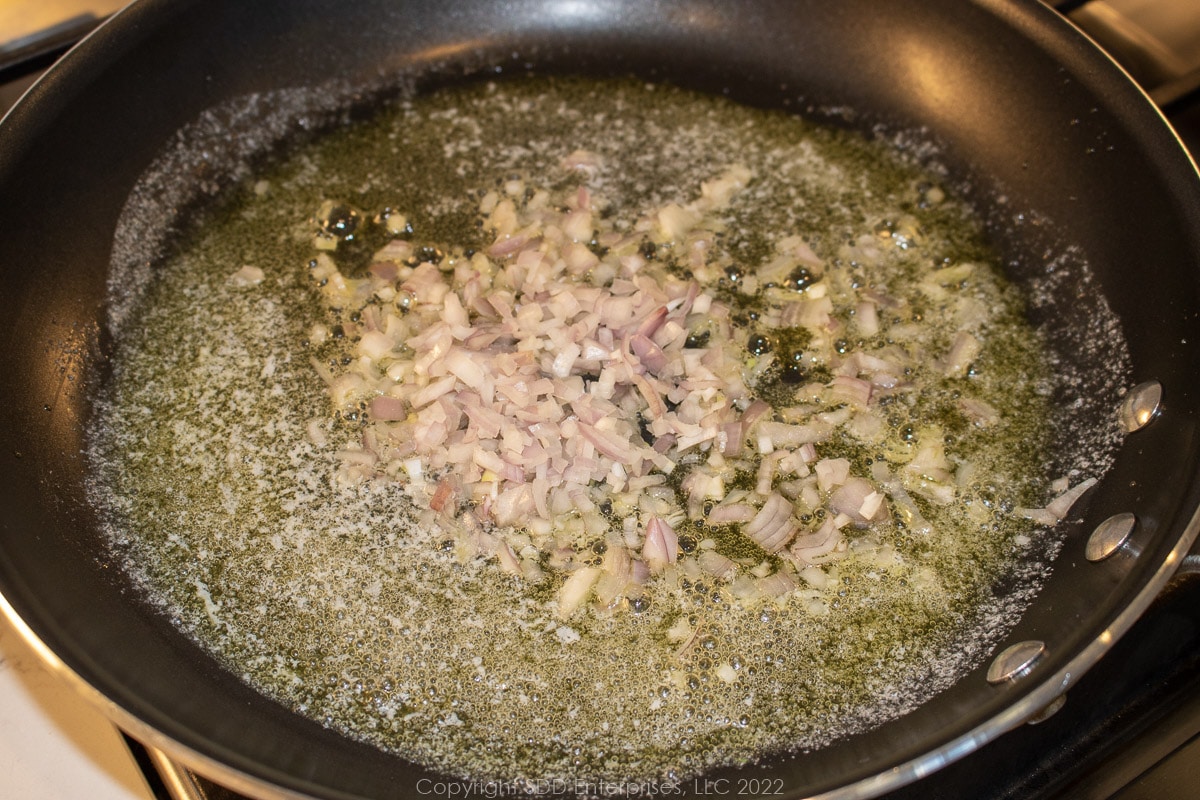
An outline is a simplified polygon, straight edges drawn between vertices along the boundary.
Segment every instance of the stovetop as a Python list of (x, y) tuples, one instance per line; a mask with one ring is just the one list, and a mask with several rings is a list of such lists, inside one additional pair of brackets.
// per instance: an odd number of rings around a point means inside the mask
[[(1195, 774), (1200, 771), (1200, 578), (1177, 579), (1124, 638), (1069, 691), (1063, 708), (1044, 722), (1014, 731), (921, 781), (886, 795), (886, 800), (1189, 800), (1200, 796)], [(144, 747), (114, 730), (99, 714), (44, 672), (5, 621), (0, 620), (0, 732), (0, 788), (0, 797), (14, 791), (48, 800), (86, 797), (102, 800), (239, 800), (236, 794), (189, 774), (163, 776)], [(1113, 52), (1162, 106), (1192, 153), (1200, 154), (1200, 6), (1193, 0), (1064, 0), (1055, 4)], [(120, 5), (120, 0), (42, 0), (36, 4), (47, 23), (15, 11), (12, 3), (0, 3), (0, 32), (17, 30), (24, 38), (15, 45), (0, 45), (0, 109), (6, 109), (48, 64), (99, 17)], [(180, 777), (186, 785), (167, 786)]]

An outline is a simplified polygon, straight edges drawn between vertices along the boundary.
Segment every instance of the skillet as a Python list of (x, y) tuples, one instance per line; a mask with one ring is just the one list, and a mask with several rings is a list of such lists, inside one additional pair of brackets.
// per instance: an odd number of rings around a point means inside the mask
[[(1042, 253), (1059, 241), (1074, 242), (1096, 276), (1084, 291), (1102, 293), (1122, 324), (1132, 357), (1129, 386), (1156, 380), (1162, 387), (1162, 408), (1151, 424), (1131, 435), (1111, 471), (1075, 513), (1051, 579), (1003, 644), (1043, 641), (1046, 649), (1021, 679), (990, 683), (981, 667), (909, 715), (807, 757), (781, 758), (708, 776), (713, 781), (769, 780), (754, 785), (777, 796), (869, 797), (917, 777), (1015, 727), (1069, 688), (1145, 608), (1182, 561), (1197, 527), (1197, 344), (1200, 340), (1196, 266), (1200, 261), (1200, 188), (1194, 168), (1157, 112), (1125, 76), (1054, 13), (1033, 2), (935, 0), (918, 6), (872, 2), (577, 2), (545, 0), (329, 4), (309, 0), (254, 3), (145, 0), (118, 15), (63, 60), (5, 120), (0, 138), (0, 300), (5, 310), (0, 366), (4, 519), (0, 520), (0, 592), (6, 613), (127, 730), (233, 788), (261, 796), (406, 797), (439, 783), (439, 776), (303, 720), (250, 690), (136, 598), (108, 550), (84, 494), (83, 427), (110, 348), (105, 288), (119, 216), (139, 177), (179, 130), (208, 109), (257, 92), (329, 85), (379, 85), (400, 71), (430, 85), (498, 69), (642, 76), (729, 95), (754, 105), (791, 107), (850, 126), (928, 130), (942, 145), (945, 160), (995, 220), (993, 235), (1018, 272), (1037, 268)], [(1094, 563), (1085, 556), (1088, 533), (1119, 512), (1137, 518), (1131, 537), (1113, 556)], [(1068, 302), (1054, 312), (1083, 325)], [(707, 785), (687, 782), (682, 793), (698, 795)], [(1116, 410), (1117, 396), (1097, 401)]]

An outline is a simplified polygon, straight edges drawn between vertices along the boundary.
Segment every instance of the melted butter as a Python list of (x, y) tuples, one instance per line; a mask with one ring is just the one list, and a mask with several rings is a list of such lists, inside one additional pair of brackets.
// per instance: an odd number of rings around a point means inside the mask
[[(1044, 565), (1023, 563), (1023, 537), (1049, 535), (1012, 516), (1011, 508), (1047, 500), (1050, 374), (1015, 290), (991, 269), (980, 269), (961, 289), (994, 311), (971, 384), (1006, 420), (989, 431), (976, 430), (956, 411), (954, 383), (929, 379), (928, 388), (890, 410), (888, 439), (870, 448), (845, 437), (820, 452), (861, 465), (912, 445), (911, 434), (944, 437), (980, 469), (960, 505), (923, 508), (936, 532), (924, 537), (898, 527), (888, 541), (869, 543), (781, 601), (742, 604), (708, 578), (655, 585), (643, 614), (584, 613), (565, 622), (555, 617), (553, 595), (480, 562), (461, 563), (437, 531), (420, 527), (401, 486), (333, 487), (336, 448), (355, 431), (354, 421), (328, 422), (328, 398), (308, 358), (338, 358), (342, 344), (306, 345), (311, 322), (325, 314), (308, 283), (313, 213), (323, 198), (337, 198), (361, 209), (401, 208), (421, 243), (485, 244), (475, 213), (479, 194), (515, 176), (549, 176), (565, 153), (584, 147), (611, 163), (603, 190), (621, 214), (689, 198), (697, 183), (736, 159), (759, 177), (731, 208), (722, 247), (747, 266), (766, 259), (779, 236), (799, 232), (835, 268), (914, 301), (913, 312), (929, 320), (928, 350), (943, 352), (955, 332), (935, 324), (950, 306), (917, 293), (911, 284), (933, 264), (997, 263), (969, 209), (952, 200), (928, 205), (930, 177), (878, 142), (663, 87), (541, 80), (447, 91), (390, 109), (368, 124), (346, 128), (281, 158), (219, 207), (163, 266), (118, 348), (113, 380), (91, 448), (100, 476), (94, 492), (131, 573), (177, 623), (255, 687), (309, 717), (424, 764), (463, 776), (527, 780), (677, 778), (781, 750), (811, 749), (892, 718), (951, 684), (983, 656), (1029, 596), (996, 597), (991, 588), (1002, 581), (1034, 586)], [(886, 254), (868, 269), (842, 254), (843, 246), (906, 214), (921, 221), (921, 246), (881, 245)], [(382, 238), (366, 227), (337, 257), (364, 267)], [(228, 278), (246, 264), (264, 270), (263, 284), (237, 287)], [(313, 444), (308, 421), (316, 419), (328, 442)]]

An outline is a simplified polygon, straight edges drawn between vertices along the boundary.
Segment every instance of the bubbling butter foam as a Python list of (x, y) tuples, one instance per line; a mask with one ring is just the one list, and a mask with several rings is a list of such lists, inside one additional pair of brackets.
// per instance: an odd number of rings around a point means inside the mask
[[(654, 584), (642, 613), (611, 614), (589, 607), (565, 620), (557, 614), (553, 589), (507, 575), (486, 558), (463, 560), (437, 528), (422, 524), (401, 483), (336, 484), (337, 451), (359, 433), (352, 421), (332, 418), (324, 386), (310, 364), (312, 321), (328, 314), (309, 285), (313, 213), (323, 198), (341, 198), (360, 208), (403, 208), (420, 243), (486, 244), (476, 213), (482, 194), (522, 175), (547, 180), (565, 153), (584, 148), (604, 158), (603, 190), (615, 208), (631, 212), (688, 200), (698, 183), (736, 159), (759, 177), (729, 208), (722, 246), (744, 264), (760, 264), (780, 237), (799, 231), (829, 266), (871, 281), (870, 269), (903, 270), (914, 261), (998, 265), (972, 209), (944, 194), (944, 178), (880, 142), (661, 86), (540, 79), (443, 91), (397, 104), (368, 123), (338, 128), (243, 180), (150, 272), (140, 248), (113, 280), (120, 314), (114, 376), (99, 404), (89, 452), (97, 473), (92, 493), (124, 563), (154, 604), (247, 682), (301, 714), (422, 764), (463, 777), (530, 781), (673, 779), (783, 751), (812, 750), (910, 711), (978, 664), (1030, 601), (1058, 546), (1056, 537), (1012, 513), (1051, 500), (1053, 479), (1098, 476), (1111, 460), (1118, 434), (1051, 402), (1065, 387), (1095, 397), (1120, 385), (1127, 362), (1118, 337), (1108, 337), (1100, 374), (1025, 322), (1021, 296), (995, 271), (971, 277), (996, 304), (974, 376), (1007, 421), (980, 432), (962, 418), (935, 419), (986, 467), (962, 508), (923, 507), (937, 533), (899, 537), (883, 559), (872, 549), (826, 567), (819, 577), (773, 600), (739, 603), (716, 580), (684, 576)], [(865, 265), (846, 258), (846, 248), (903, 216), (920, 220), (921, 242)], [(367, 261), (379, 242), (366, 233), (338, 257)], [(847, 446), (842, 456), (875, 458)]]

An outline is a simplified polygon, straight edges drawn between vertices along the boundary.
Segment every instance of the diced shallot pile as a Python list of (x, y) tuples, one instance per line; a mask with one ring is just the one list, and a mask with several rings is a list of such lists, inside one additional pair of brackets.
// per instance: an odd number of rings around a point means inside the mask
[[(325, 234), (312, 270), (329, 307), (340, 311), (349, 357), (333, 365), (313, 359), (342, 418), (362, 420), (361, 438), (339, 452), (338, 481), (349, 485), (379, 479), (403, 482), (430, 530), (439, 530), (464, 556), (485, 556), (530, 581), (558, 580), (558, 612), (565, 618), (589, 602), (603, 608), (643, 607), (650, 582), (688, 577), (726, 583), (736, 598), (780, 597), (803, 583), (822, 585), (821, 565), (842, 557), (875, 527), (899, 523), (920, 535), (932, 531), (918, 504), (952, 504), (970, 466), (950, 459), (935, 427), (911, 447), (856, 471), (848, 458), (824, 452), (847, 440), (879, 447), (892, 433), (879, 406), (882, 398), (913, 389), (908, 376), (924, 340), (851, 351), (833, 344), (848, 332), (870, 339), (880, 332), (884, 312), (901, 301), (825, 278), (827, 266), (798, 235), (779, 240), (774, 259), (730, 289), (729, 257), (716, 246), (723, 211), (753, 175), (738, 165), (702, 185), (699, 197), (686, 205), (668, 204), (619, 227), (588, 183), (602, 166), (597, 156), (580, 151), (562, 161), (581, 181), (562, 197), (515, 180), (484, 196), (479, 207), (492, 243), (481, 251), (419, 247), (400, 235), (390, 241), (360, 278), (340, 273)], [(827, 380), (797, 382), (790, 404), (773, 408), (755, 390), (779, 366), (775, 354), (748, 347), (749, 332), (731, 321), (737, 292), (758, 298), (760, 330), (803, 334), (805, 360), (826, 369)], [(967, 307), (958, 334), (934, 362), (941, 377), (961, 377), (980, 350)], [(966, 398), (960, 410), (980, 428), (996, 423), (997, 412), (983, 400)], [(331, 334), (320, 322), (311, 331), (317, 344)], [(394, 217), (380, 220), (397, 234), (406, 228)], [(930, 289), (961, 276), (932, 275)], [(853, 309), (849, 324), (834, 310)], [(326, 436), (315, 421), (312, 436)]]

